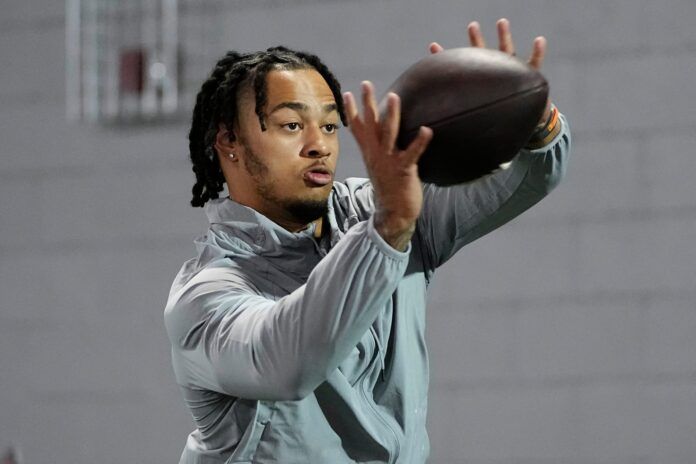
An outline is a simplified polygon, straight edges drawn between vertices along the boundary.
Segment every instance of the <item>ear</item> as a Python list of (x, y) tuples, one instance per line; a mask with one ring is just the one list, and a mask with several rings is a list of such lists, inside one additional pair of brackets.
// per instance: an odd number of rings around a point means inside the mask
[(234, 162), (239, 158), (235, 157), (230, 157), (230, 154), (236, 154), (239, 145), (236, 137), (234, 133), (229, 131), (225, 125), (221, 123), (218, 130), (214, 146), (221, 161), (225, 160)]

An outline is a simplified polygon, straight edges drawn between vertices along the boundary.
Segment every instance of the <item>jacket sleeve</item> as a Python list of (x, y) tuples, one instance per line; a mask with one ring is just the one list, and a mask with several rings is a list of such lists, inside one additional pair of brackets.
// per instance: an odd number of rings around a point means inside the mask
[(535, 150), (520, 150), (509, 167), (476, 181), (451, 187), (440, 187), (429, 184), (424, 185), (424, 207), (418, 222), (418, 236), (422, 245), (426, 269), (431, 271), (443, 264), (462, 247), (511, 220), (538, 202), (554, 188), (565, 174), (571, 143), (570, 130), (565, 116), (559, 115), (562, 126), (560, 133), (546, 146)]
[(371, 219), (356, 224), (313, 270), (306, 283), (290, 294), (276, 301), (259, 296), (243, 285), (233, 269), (222, 267), (204, 269), (169, 299), (165, 313), (165, 323), (172, 346), (174, 370), (179, 384), (191, 388), (207, 389), (238, 397), (263, 400), (298, 400), (310, 394), (348, 355), (373, 322), (396, 288), (406, 269), (410, 250), (399, 252), (388, 245), (377, 233)]

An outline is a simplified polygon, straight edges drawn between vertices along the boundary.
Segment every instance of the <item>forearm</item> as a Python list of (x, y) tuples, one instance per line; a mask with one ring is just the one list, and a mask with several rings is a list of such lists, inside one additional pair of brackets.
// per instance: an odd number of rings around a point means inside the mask
[(261, 399), (299, 399), (310, 393), (343, 361), (367, 330), (391, 296), (404, 273), (409, 255), (393, 250), (378, 234), (370, 220), (353, 227), (311, 273), (306, 284), (276, 302), (250, 295), (225, 299), (223, 294), (213, 299), (222, 304), (205, 327), (201, 327), (203, 334), (193, 351), (182, 350), (181, 355), (189, 358), (197, 370), (188, 372), (206, 380), (201, 386), (221, 391), (234, 396)]
[(441, 265), (463, 246), (511, 220), (538, 202), (552, 190), (564, 176), (571, 144), (570, 130), (564, 115), (559, 114), (559, 126), (557, 134), (550, 143), (536, 150), (523, 149), (516, 157), (507, 170), (502, 170), (473, 182), (448, 188), (426, 185), (424, 192), (424, 210), (418, 222), (418, 228), (426, 246), (430, 262), (426, 264), (432, 269)]
[[(281, 301), (274, 324), (287, 327), (287, 339), (277, 344), (279, 351), (288, 346), (298, 347), (289, 360), (298, 374), (298, 391), (307, 393), (311, 392), (345, 359), (374, 321), (395, 290), (405, 271), (408, 261), (408, 253), (395, 250), (380, 237), (375, 228), (373, 220), (369, 220), (353, 227), (312, 272), (305, 286)], [(292, 330), (296, 326), (300, 330)]]

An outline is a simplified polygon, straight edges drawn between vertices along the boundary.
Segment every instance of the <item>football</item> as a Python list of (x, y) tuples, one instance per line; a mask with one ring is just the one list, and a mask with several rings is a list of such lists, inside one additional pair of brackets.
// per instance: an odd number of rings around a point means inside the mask
[[(398, 94), (401, 100), (401, 120), (397, 146), (403, 149), (416, 135), (420, 126), (429, 126), (435, 135), (419, 161), (419, 175), (424, 182), (445, 186), (474, 180), (505, 167), (528, 141), (543, 114), (548, 94), (548, 84), (542, 74), (518, 59), (500, 51), (480, 48), (468, 47), (446, 50), (429, 56), (412, 65), (390, 86), (389, 90)], [(382, 114), (386, 109), (386, 98), (381, 103)]]

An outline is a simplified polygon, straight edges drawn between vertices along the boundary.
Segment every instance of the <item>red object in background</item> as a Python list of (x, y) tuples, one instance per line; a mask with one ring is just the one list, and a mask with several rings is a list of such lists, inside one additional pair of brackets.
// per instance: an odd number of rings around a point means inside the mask
[(145, 51), (141, 48), (124, 49), (120, 52), (119, 61), (119, 87), (121, 93), (140, 95), (142, 92), (144, 84)]
[(0, 464), (19, 464), (19, 462), (16, 454), (12, 448), (10, 448), (6, 450), (5, 454), (1, 457)]

